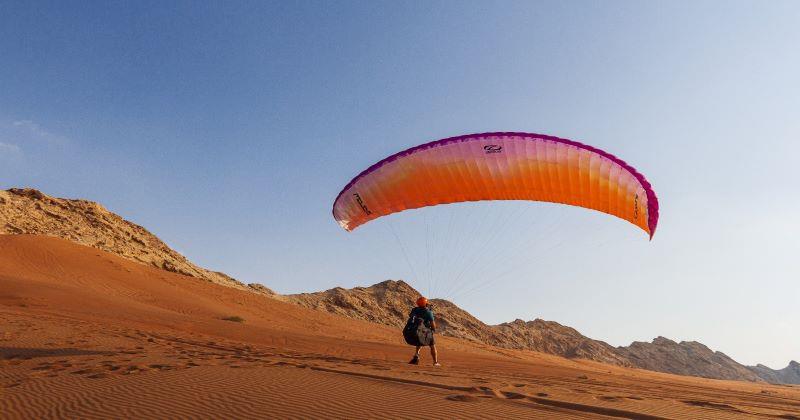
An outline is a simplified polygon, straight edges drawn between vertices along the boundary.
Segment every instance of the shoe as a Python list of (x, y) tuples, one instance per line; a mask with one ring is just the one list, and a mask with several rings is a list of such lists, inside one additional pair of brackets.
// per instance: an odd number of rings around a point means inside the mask
[(409, 364), (418, 365), (419, 363), (419, 357), (416, 357), (415, 355), (415, 357), (410, 360), (412, 361), (409, 361)]
[(432, 365), (435, 367), (441, 367), (441, 364), (437, 362)]

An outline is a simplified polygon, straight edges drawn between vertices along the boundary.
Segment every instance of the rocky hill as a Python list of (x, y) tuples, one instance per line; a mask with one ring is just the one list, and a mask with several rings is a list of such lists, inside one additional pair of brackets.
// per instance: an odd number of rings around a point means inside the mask
[[(604, 342), (586, 337), (574, 329), (555, 322), (538, 319), (531, 321), (518, 320), (498, 325), (487, 325), (449, 301), (438, 299), (431, 299), (439, 327), (439, 334), (465, 339), (505, 348), (526, 349), (572, 358), (588, 359), (613, 364), (669, 373), (710, 378), (781, 383), (800, 384), (800, 367), (795, 361), (783, 370), (773, 370), (765, 366), (748, 367), (740, 364), (721, 352), (715, 352), (699, 342), (675, 342), (663, 337), (656, 338), (651, 343), (635, 342), (625, 347), (613, 347)], [(420, 293), (403, 281), (388, 280), (368, 287), (357, 287), (352, 289), (336, 288), (321, 292), (282, 296), (286, 300), (306, 307), (322, 310), (349, 317), (399, 327), (404, 324), (409, 310)]]
[[(583, 358), (621, 365), (628, 365), (626, 360), (617, 356), (613, 347), (601, 341), (589, 339), (573, 329), (551, 321), (537, 320), (526, 322), (520, 320), (495, 326), (487, 325), (470, 314), (447, 300), (432, 299), (431, 303), (434, 308), (440, 333), (444, 335), (483, 343), (505, 348), (527, 349), (575, 358)], [(368, 287), (357, 287), (352, 289), (336, 288), (321, 292), (286, 295), (282, 299), (310, 308), (327, 311), (335, 314), (401, 328), (406, 321), (410, 307), (408, 302), (413, 302), (420, 293), (403, 281), (388, 280)]]
[[(106, 209), (101, 205), (92, 201), (57, 198), (51, 197), (35, 189), (11, 189), (0, 192), (0, 234), (35, 234), (59, 237), (116, 254), (130, 260), (178, 273), (207, 280), (211, 282), (239, 288), (248, 288), (244, 284), (222, 273), (208, 270), (195, 265), (182, 255), (171, 249), (163, 242), (144, 228), (128, 221)], [(272, 293), (266, 287), (263, 293)]]
[(779, 370), (774, 370), (761, 364), (760, 365), (747, 367), (759, 377), (768, 382), (778, 384), (800, 384), (800, 364), (796, 361), (792, 360), (787, 367)]
[(518, 343), (518, 347), (558, 355), (569, 358), (585, 359), (624, 366), (634, 366), (626, 359), (619, 356), (613, 347), (602, 341), (589, 338), (581, 334), (573, 328), (555, 322), (538, 319), (531, 321), (524, 321), (518, 319), (510, 323), (504, 323), (493, 327), (503, 332), (506, 337), (512, 337)]
[(617, 348), (619, 354), (630, 361), (632, 365), (641, 368), (678, 374), (720, 379), (744, 380), (755, 381), (764, 380), (745, 366), (738, 363), (720, 351), (713, 351), (703, 344), (694, 341), (690, 342), (683, 341), (679, 343), (663, 337), (658, 337), (650, 343), (642, 342), (634, 342), (630, 346)]
[[(574, 329), (552, 321), (537, 320), (526, 322), (521, 320), (499, 325), (487, 325), (450, 301), (439, 299), (431, 299), (435, 311), (440, 333), (447, 336), (459, 338), (505, 348), (532, 350), (569, 357), (589, 359), (625, 366), (629, 365), (626, 360), (617, 356), (613, 347), (601, 341), (593, 340), (582, 335)], [(346, 289), (339, 287), (321, 292), (281, 296), (285, 300), (309, 308), (327, 311), (335, 314), (400, 328), (404, 325), (410, 308), (409, 303), (414, 301), (420, 293), (403, 281), (388, 280), (371, 286)]]
[[(487, 325), (451, 302), (440, 299), (432, 299), (431, 303), (436, 315), (439, 333), (443, 335), (460, 338), (506, 348), (533, 350), (573, 358), (583, 358), (617, 365), (630, 366), (626, 359), (618, 355), (615, 348), (602, 341), (594, 340), (584, 336), (574, 329), (554, 322), (538, 319), (526, 322), (518, 319), (512, 322), (499, 325)], [(398, 327), (402, 327), (406, 321), (410, 309), (420, 293), (403, 281), (388, 280), (368, 287), (358, 287), (351, 289), (336, 288), (321, 292), (283, 296), (286, 300), (310, 308), (322, 310), (341, 315)]]

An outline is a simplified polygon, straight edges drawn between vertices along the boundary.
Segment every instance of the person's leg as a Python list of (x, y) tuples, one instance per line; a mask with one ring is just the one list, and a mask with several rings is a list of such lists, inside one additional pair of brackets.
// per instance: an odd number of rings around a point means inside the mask
[(436, 364), (438, 363), (437, 351), (435, 346), (433, 343), (430, 347), (430, 349), (431, 355), (433, 359), (433, 363)]
[(422, 346), (416, 346), (416, 350), (414, 355), (410, 362), (408, 363), (413, 364), (418, 364), (419, 362), (419, 355), (421, 347)]

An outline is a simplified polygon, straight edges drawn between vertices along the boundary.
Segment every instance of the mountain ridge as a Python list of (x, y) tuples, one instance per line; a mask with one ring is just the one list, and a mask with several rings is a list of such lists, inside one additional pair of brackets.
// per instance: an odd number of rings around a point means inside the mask
[[(755, 366), (742, 365), (720, 351), (714, 351), (698, 341), (683, 341), (679, 343), (659, 335), (650, 342), (634, 342), (627, 346), (614, 347), (602, 341), (586, 337), (575, 329), (556, 322), (537, 319), (526, 321), (520, 319), (496, 325), (485, 324), (451, 302), (441, 299), (430, 299), (438, 320), (440, 334), (505, 348), (533, 350), (569, 358), (587, 359), (616, 365), (690, 376), (696, 376), (713, 379), (725, 379), (788, 384), (800, 384), (800, 365), (793, 361), (785, 369), (773, 370), (763, 365)], [(339, 287), (319, 292), (283, 295), (283, 299), (307, 307), (350, 317), (398, 327), (404, 325), (407, 313), (420, 293), (402, 280), (387, 280), (371, 286), (346, 289)]]

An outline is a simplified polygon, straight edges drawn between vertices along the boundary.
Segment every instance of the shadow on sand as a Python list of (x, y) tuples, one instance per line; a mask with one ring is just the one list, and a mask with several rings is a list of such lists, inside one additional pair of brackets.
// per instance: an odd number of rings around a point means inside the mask
[(4, 347), (0, 347), (0, 360), (29, 359), (41, 357), (68, 356), (95, 355), (108, 355), (114, 353), (110, 351), (99, 351), (65, 348), (26, 348)]

